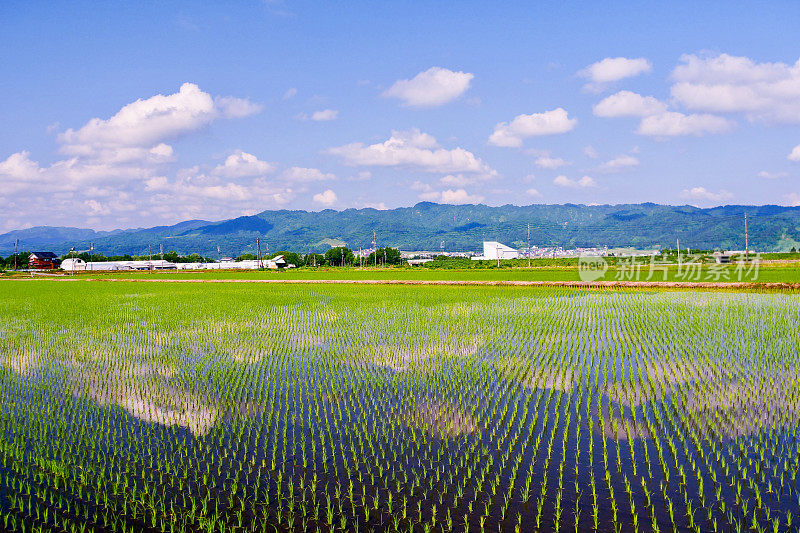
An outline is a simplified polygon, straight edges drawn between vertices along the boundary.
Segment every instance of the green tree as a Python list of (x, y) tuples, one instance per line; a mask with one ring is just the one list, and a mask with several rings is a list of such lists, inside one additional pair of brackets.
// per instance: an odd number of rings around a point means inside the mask
[(332, 266), (344, 266), (353, 264), (354, 256), (352, 250), (346, 247), (335, 247), (328, 250), (325, 254), (325, 259), (326, 263)]
[(240, 255), (236, 257), (236, 261), (255, 260), (259, 259), (258, 258), (256, 254), (249, 253), (245, 253)]
[(307, 266), (323, 266), (325, 263), (325, 257), (321, 254), (314, 253), (310, 253), (305, 255), (303, 259), (303, 263)]
[(398, 249), (389, 247), (378, 248), (376, 252), (372, 252), (365, 261), (365, 265), (376, 265), (376, 254), (377, 256), (377, 264), (380, 265), (384, 264), (389, 265), (396, 265), (402, 262), (400, 251)]
[(164, 254), (163, 255), (163, 259), (169, 262), (175, 263), (182, 262), (182, 258), (180, 257), (176, 251), (171, 251)]

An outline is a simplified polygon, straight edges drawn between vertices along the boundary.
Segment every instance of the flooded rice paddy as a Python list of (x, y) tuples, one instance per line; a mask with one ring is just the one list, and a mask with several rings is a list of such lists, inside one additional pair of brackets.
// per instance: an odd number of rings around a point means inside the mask
[(0, 528), (10, 531), (168, 531), (172, 532), (323, 531), (789, 531), (800, 525), (800, 496), (797, 473), (800, 462), (800, 297), (784, 294), (587, 291), (498, 287), (292, 286), (146, 286), (123, 283), (4, 282), (0, 288)]

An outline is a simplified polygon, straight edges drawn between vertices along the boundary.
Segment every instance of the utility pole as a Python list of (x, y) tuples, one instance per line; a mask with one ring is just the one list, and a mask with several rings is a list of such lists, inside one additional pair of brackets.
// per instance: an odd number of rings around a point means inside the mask
[(90, 243), (89, 255), (90, 257), (90, 270), (93, 270), (93, 264), (92, 266), (93, 260), (93, 243)]
[(260, 239), (258, 236), (256, 239), (257, 249), (258, 267), (260, 271), (263, 267), (262, 268), (261, 256)]
[(528, 241), (528, 268), (532, 267), (531, 266), (531, 253), (530, 232), (530, 224), (528, 224), (528, 235), (527, 233)]
[(374, 265), (376, 269), (377, 267), (377, 252), (376, 237), (376, 233), (377, 232), (373, 231), (373, 239), (372, 243), (374, 252)]
[(679, 269), (681, 268), (681, 260), (680, 249), (679, 238), (676, 239), (677, 253), (677, 257)]
[(152, 253), (151, 246), (149, 243), (148, 247), (149, 267), (150, 272), (152, 273), (153, 268), (152, 261)]
[(500, 246), (496, 245), (497, 264), (497, 267), (500, 267), (500, 258), (499, 247)]
[(220, 246), (217, 246), (218, 258), (218, 269), (221, 269), (221, 259)]
[(748, 224), (747, 215), (745, 212), (744, 216), (745, 232), (745, 262), (749, 261), (748, 260), (749, 249), (748, 230)]
[(19, 239), (15, 239), (14, 252), (14, 269), (16, 272), (17, 268), (17, 261), (18, 249)]

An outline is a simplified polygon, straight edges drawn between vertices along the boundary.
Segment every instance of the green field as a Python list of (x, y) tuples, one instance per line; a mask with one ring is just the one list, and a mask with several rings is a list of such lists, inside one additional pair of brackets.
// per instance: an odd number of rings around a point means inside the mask
[[(357, 280), (442, 280), (509, 281), (577, 281), (581, 280), (577, 266), (559, 267), (460, 269), (429, 269), (422, 267), (406, 267), (367, 269), (349, 268), (304, 268), (281, 271), (165, 271), (143, 272), (77, 272), (76, 277), (110, 278), (195, 279), (291, 279), (295, 280), (334, 279)], [(698, 269), (689, 270), (685, 267), (681, 269), (674, 265), (650, 269), (649, 263), (641, 263), (639, 267), (620, 268), (611, 266), (598, 280), (603, 281), (671, 281), (730, 282), (742, 281), (792, 283), (800, 283), (800, 263), (765, 263), (758, 267), (730, 265), (704, 265)]]
[(686, 531), (795, 530), (800, 507), (797, 475), (800, 464), (800, 296), (793, 294), (589, 290), (517, 287), (102, 283), (0, 280), (0, 527), (13, 531), (421, 531)]

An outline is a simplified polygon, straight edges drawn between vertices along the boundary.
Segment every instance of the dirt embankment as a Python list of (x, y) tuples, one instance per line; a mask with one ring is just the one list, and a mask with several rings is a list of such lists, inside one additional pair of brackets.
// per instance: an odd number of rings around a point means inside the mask
[[(366, 285), (428, 285), (451, 286), (532, 286), (555, 287), (597, 288), (687, 288), (740, 290), (745, 289), (758, 289), (800, 291), (800, 283), (776, 282), (686, 282), (652, 281), (547, 281), (493, 280), (391, 280), (315, 279), (186, 279), (88, 278), (37, 278), (41, 280), (65, 281), (131, 282), (150, 283), (250, 283), (273, 284), (343, 284)], [(15, 278), (19, 281), (26, 281), (32, 278)]]

